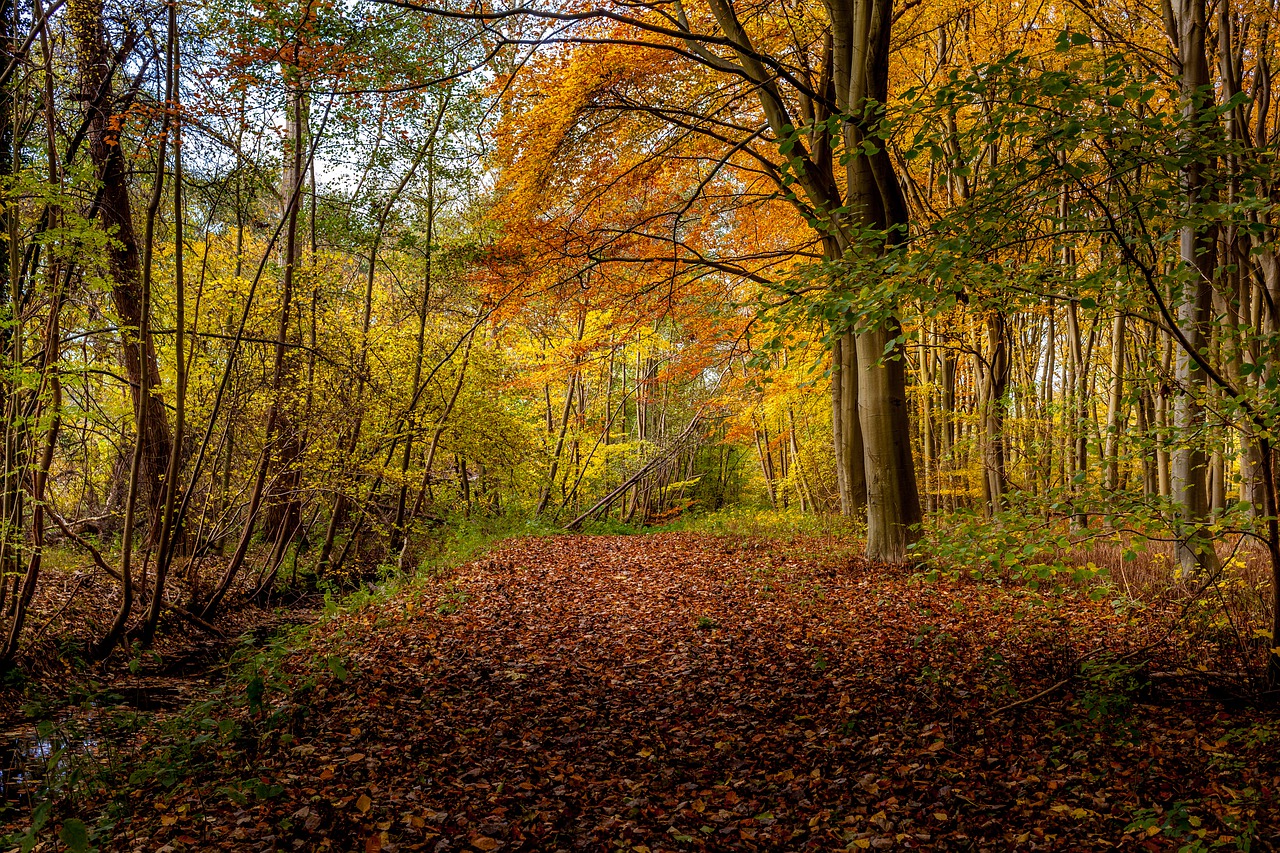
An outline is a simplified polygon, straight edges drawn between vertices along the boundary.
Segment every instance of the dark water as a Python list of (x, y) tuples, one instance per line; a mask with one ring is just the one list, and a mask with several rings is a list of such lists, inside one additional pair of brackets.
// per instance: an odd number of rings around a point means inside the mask
[(29, 809), (44, 789), (69, 782), (75, 769), (97, 761), (104, 741), (103, 729), (124, 715), (137, 713), (156, 714), (180, 708), (208, 693), (208, 684), (202, 681), (157, 678), (132, 680), (117, 685), (78, 708), (61, 710), (56, 718), (14, 725), (0, 732), (0, 810)]
[(65, 721), (56, 724), (32, 725), (0, 733), (0, 808), (31, 808), (43, 786), (57, 783), (74, 761), (93, 758), (96, 753), (97, 741), (91, 734), (79, 730), (79, 726)]
[(315, 611), (300, 606), (297, 610), (259, 625), (234, 641), (200, 647), (187, 654), (166, 659), (153, 668), (113, 680), (106, 688), (78, 706), (57, 708), (48, 719), (27, 722), (0, 719), (0, 815), (19, 809), (28, 809), (45, 796), (48, 788), (73, 784), (77, 772), (110, 759), (110, 753), (128, 738), (127, 723), (132, 715), (160, 716), (209, 698), (225, 675), (224, 668), (230, 651), (238, 646), (262, 647), (279, 629), (315, 621)]

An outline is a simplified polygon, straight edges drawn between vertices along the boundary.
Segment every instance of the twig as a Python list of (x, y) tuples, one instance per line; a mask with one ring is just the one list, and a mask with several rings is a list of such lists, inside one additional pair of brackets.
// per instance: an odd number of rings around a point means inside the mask
[(220, 639), (225, 638), (225, 634), (208, 622), (182, 607), (165, 599), (162, 603), (164, 607), (184, 619), (213, 636)]
[(112, 567), (106, 561), (96, 547), (71, 529), (61, 515), (54, 510), (52, 506), (46, 503), (46, 510), (60, 530), (83, 548), (88, 551), (96, 565), (117, 580), (121, 580), (121, 575)]
[[(1197, 597), (1214, 584), (1224, 569), (1220, 565), (1191, 597), (1176, 620), (1171, 623), (1168, 629), (1160, 639), (1146, 644), (1117, 657), (1117, 662), (1130, 660), (1166, 641), (1180, 623)], [(1074, 673), (1034, 695), (995, 709), (994, 715), (1031, 703), (1052, 693), (1068, 684), (1077, 677)], [(1095, 649), (1084, 655), (1076, 662), (1077, 666), (1093, 657), (1108, 651), (1105, 647)]]
[(63, 614), (73, 601), (76, 595), (80, 590), (89, 578), (87, 574), (80, 579), (68, 597), (65, 603), (25, 642), (29, 645), (34, 644), (53, 623)]
[(1048, 695), (1063, 687), (1072, 681), (1075, 675), (1068, 677), (1033, 695), (1001, 707), (996, 709), (992, 714), (999, 714), (1012, 709), (1031, 703)]
[[(66, 521), (50, 506), (46, 503), (46, 510), (63, 533), (89, 552), (96, 565), (117, 580), (120, 580), (120, 574), (112, 568), (94, 545), (70, 529)], [(162, 603), (164, 607), (214, 637), (225, 638), (225, 634), (205, 620), (199, 617), (182, 607), (165, 599)], [(41, 631), (48, 627), (47, 623)], [(61, 609), (55, 616), (61, 614)]]

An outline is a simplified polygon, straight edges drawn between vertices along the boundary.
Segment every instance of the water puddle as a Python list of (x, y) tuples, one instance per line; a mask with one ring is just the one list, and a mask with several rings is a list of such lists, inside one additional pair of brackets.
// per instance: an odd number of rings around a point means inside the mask
[[(187, 656), (167, 661), (160, 669), (114, 678), (107, 687), (77, 706), (60, 708), (50, 719), (28, 722), (0, 719), (0, 815), (13, 810), (29, 810), (52, 789), (72, 787), (98, 764), (108, 762), (133, 723), (132, 716), (162, 717), (210, 697), (222, 680), (227, 647), (203, 648)], [(260, 649), (280, 628), (313, 622), (316, 614), (308, 609), (256, 626), (240, 638), (241, 644)]]
[(103, 729), (116, 723), (122, 716), (137, 713), (156, 715), (182, 708), (208, 694), (208, 682), (185, 679), (137, 678), (119, 682), (81, 707), (65, 711), (55, 719), (16, 725), (0, 732), (0, 811), (15, 808), (29, 809), (48, 789), (73, 783), (77, 773), (98, 760)]
[(81, 729), (79, 722), (69, 718), (55, 722), (45, 722), (7, 731), (0, 735), (0, 808), (31, 808), (41, 790), (64, 782), (73, 767), (94, 759), (98, 747), (97, 739), (90, 733)]

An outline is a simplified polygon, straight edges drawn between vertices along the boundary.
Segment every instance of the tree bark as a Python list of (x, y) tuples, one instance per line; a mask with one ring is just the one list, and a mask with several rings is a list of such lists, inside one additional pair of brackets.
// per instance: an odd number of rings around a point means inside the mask
[(836, 336), (832, 346), (832, 395), (833, 441), (836, 460), (837, 483), (842, 515), (853, 516), (865, 512), (867, 503), (867, 486), (864, 451), (860, 419), (858, 415), (858, 367), (856, 343), (853, 333), (845, 332)]
[(983, 468), (983, 489), (987, 513), (989, 517), (1003, 508), (1007, 486), (1005, 420), (1005, 398), (1010, 372), (1010, 363), (1005, 315), (995, 310), (986, 317), (987, 350), (984, 360), (987, 375), (983, 383), (982, 416), (984, 427)]
[[(145, 429), (138, 439), (142, 445), (141, 487), (155, 520), (162, 497), (162, 485), (171, 452), (171, 439), (166, 408), (160, 393), (161, 381), (154, 343), (143, 313), (142, 270), (129, 193), (127, 167), (114, 115), (111, 76), (115, 67), (106, 40), (103, 18), (103, 0), (68, 0), (67, 13), (74, 36), (80, 92), (89, 112), (89, 151), (100, 185), (99, 217), (104, 228), (113, 237), (105, 252), (110, 273), (113, 303), (118, 316), (121, 338), (121, 353), (130, 386), (136, 421)], [(141, 408), (146, 408), (146, 417), (136, 416)]]
[[(795, 177), (807, 201), (797, 201), (821, 237), (828, 261), (841, 262), (846, 252), (861, 253), (887, 250), (905, 235), (908, 210), (889, 155), (873, 131), (877, 108), (887, 101), (889, 40), (893, 19), (892, 0), (825, 0), (831, 37), (819, 88), (834, 96), (839, 116), (839, 141), (843, 144), (844, 177), (836, 179), (833, 134), (822, 130), (831, 114), (820, 104), (814, 104), (814, 120), (806, 141), (794, 132), (805, 121), (792, 116), (776, 75), (764, 66), (729, 0), (709, 0), (708, 7), (738, 60), (740, 70), (752, 83), (765, 120), (774, 134), (791, 142)], [(893, 562), (903, 560), (921, 517), (910, 443), (911, 434), (906, 396), (906, 368), (900, 353), (885, 353), (897, 347), (901, 327), (893, 315), (856, 331), (853, 350), (856, 355), (857, 407), (867, 484), (868, 557)], [(880, 246), (867, 245), (867, 234), (881, 233)], [(837, 453), (837, 466), (849, 465), (847, 454)], [(842, 414), (840, 436), (846, 430)], [(843, 361), (847, 341), (841, 343)]]
[(1112, 326), (1111, 385), (1109, 390), (1104, 454), (1106, 459), (1105, 488), (1114, 491), (1120, 489), (1120, 474), (1119, 443), (1123, 398), (1123, 375), (1125, 359), (1125, 314), (1117, 309)]
[(285, 265), (282, 278), (280, 316), (274, 355), (271, 383), (271, 401), (268, 407), (263, 443), (250, 493), (244, 522), (235, 552), (199, 615), (208, 621), (215, 612), (237, 576), (246, 558), (266, 485), (275, 446), (279, 434), (286, 366), (286, 353), (297, 250), (297, 224), (300, 205), (302, 177), (302, 123), (300, 115), (303, 103), (301, 93), (290, 92), (287, 101), (293, 114), (290, 119), (292, 137), (289, 153), (293, 163), (286, 172), (294, 177), (294, 184), (289, 187), (285, 212)]
[[(1218, 562), (1205, 526), (1208, 512), (1207, 459), (1204, 447), (1205, 414), (1201, 401), (1206, 389), (1206, 374), (1198, 358), (1180, 346), (1175, 354), (1175, 377), (1179, 386), (1174, 401), (1174, 424), (1180, 435), (1171, 459), (1171, 478), (1180, 529), (1177, 556), (1179, 573), (1184, 577), (1215, 568)], [(1207, 228), (1193, 221), (1204, 205), (1207, 183), (1203, 165), (1197, 157), (1188, 157), (1182, 175), (1184, 213), (1192, 220), (1180, 229), (1179, 252), (1183, 276), (1175, 285), (1176, 317), (1179, 329), (1198, 356), (1207, 346), (1207, 328), (1211, 306), (1216, 242)], [(1173, 0), (1173, 15), (1180, 68), (1180, 89), (1185, 123), (1183, 144), (1194, 145), (1197, 133), (1213, 120), (1206, 49), (1206, 8), (1204, 0)]]

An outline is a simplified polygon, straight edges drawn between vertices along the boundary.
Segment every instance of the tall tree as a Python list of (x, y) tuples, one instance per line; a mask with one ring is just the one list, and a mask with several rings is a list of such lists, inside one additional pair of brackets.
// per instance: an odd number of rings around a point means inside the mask
[[(1178, 327), (1188, 345), (1175, 350), (1175, 376), (1181, 388), (1174, 401), (1174, 421), (1180, 434), (1171, 462), (1172, 487), (1183, 525), (1177, 555), (1183, 575), (1214, 568), (1219, 562), (1204, 524), (1208, 516), (1206, 425), (1203, 398), (1207, 390), (1207, 379), (1202, 362), (1209, 345), (1208, 332), (1216, 266), (1216, 237), (1213, 227), (1205, 223), (1204, 210), (1212, 201), (1205, 172), (1209, 165), (1200, 156), (1187, 156), (1181, 173), (1185, 222), (1179, 233), (1179, 259), (1183, 267), (1173, 286)], [(1182, 143), (1193, 151), (1200, 134), (1218, 134), (1206, 49), (1206, 4), (1204, 0), (1174, 0), (1168, 22), (1170, 39), (1176, 47), (1184, 126)]]
[[(749, 152), (753, 184), (762, 171), (804, 219), (834, 275), (830, 304), (848, 306), (864, 288), (841, 268), (865, 270), (905, 239), (908, 222), (906, 199), (878, 127), (889, 95), (889, 59), (893, 12), (891, 0), (829, 0), (820, 8), (784, 8), (778, 16), (762, 15), (763, 6), (711, 0), (697, 10), (680, 3), (609, 4), (571, 13), (526, 7), (507, 13), (477, 13), (432, 9), (438, 14), (495, 19), (517, 14), (561, 20), (604, 22), (611, 28), (603, 35), (595, 28), (578, 37), (590, 43), (643, 44), (657, 54), (674, 54), (679, 61), (691, 61), (717, 90), (715, 98), (680, 102), (679, 76), (673, 73), (670, 92), (648, 86), (648, 101), (629, 91), (610, 97), (607, 81), (576, 105), (578, 121), (604, 109), (654, 116), (719, 148), (716, 172), (741, 152)], [(906, 361), (899, 345), (904, 333), (894, 305), (854, 306), (837, 310), (831, 318), (833, 442), (843, 511), (859, 510), (865, 480), (868, 557), (892, 561), (903, 560), (922, 517), (910, 442)], [(752, 101), (756, 109), (750, 116), (725, 114), (721, 104)], [(572, 31), (556, 40), (575, 40)]]
[(121, 66), (121, 59), (132, 51), (134, 34), (125, 34), (123, 44), (111, 46), (104, 23), (104, 0), (68, 0), (67, 10), (75, 45), (80, 97), (88, 112), (88, 148), (99, 182), (98, 216), (111, 239), (107, 252), (113, 302), (120, 326), (120, 351), (130, 386), (135, 412), (145, 408), (145, 417), (135, 419), (144, 427), (137, 440), (142, 444), (142, 488), (154, 519), (163, 499), (163, 483), (171, 452), (171, 436), (167, 411), (160, 391), (161, 379), (154, 340), (145, 318), (139, 243), (133, 217), (125, 150), (116, 107), (131, 102), (135, 93), (129, 89), (118, 99), (113, 79)]

